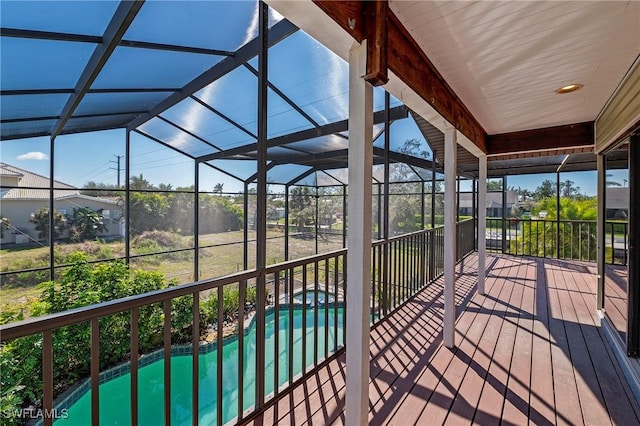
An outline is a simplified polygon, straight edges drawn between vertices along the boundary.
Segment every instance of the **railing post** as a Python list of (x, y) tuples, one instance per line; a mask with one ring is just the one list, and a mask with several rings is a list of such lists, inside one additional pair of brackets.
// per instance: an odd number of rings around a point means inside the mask
[(507, 224), (506, 220), (507, 216), (506, 207), (507, 200), (506, 187), (507, 182), (506, 180), (506, 176), (503, 176), (502, 181), (502, 254), (506, 253), (506, 245), (507, 237), (506, 239)]
[(478, 285), (477, 290), (479, 294), (483, 295), (485, 294), (486, 264), (486, 205), (487, 187), (486, 183), (487, 177), (487, 155), (483, 155), (479, 157), (478, 202)]
[(556, 190), (556, 221), (556, 258), (560, 260), (560, 216), (561, 212), (560, 197), (560, 172), (556, 172), (556, 178), (557, 176), (556, 183), (557, 181)]

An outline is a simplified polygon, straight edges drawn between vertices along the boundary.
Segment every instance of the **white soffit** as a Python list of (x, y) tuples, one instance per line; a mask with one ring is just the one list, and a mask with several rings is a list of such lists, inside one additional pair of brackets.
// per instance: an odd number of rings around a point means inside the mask
[[(488, 133), (494, 134), (553, 126), (594, 120), (640, 52), (640, 1), (471, 1), (408, 1), (390, 0), (390, 7), (430, 59), (448, 83)], [(558, 96), (554, 90), (571, 83), (585, 84), (583, 90)]]
[[(293, 1), (289, 0), (266, 0), (267, 3), (282, 15), (319, 42), (342, 58), (348, 60), (349, 50), (355, 41), (352, 37), (333, 20), (320, 9), (310, 0)], [(441, 115), (398, 77), (393, 72), (389, 71), (389, 82), (383, 88), (400, 100), (408, 107), (428, 121), (443, 133), (449, 124)], [(484, 154), (479, 148), (463, 135), (459, 134), (458, 140), (468, 151), (477, 156)]]

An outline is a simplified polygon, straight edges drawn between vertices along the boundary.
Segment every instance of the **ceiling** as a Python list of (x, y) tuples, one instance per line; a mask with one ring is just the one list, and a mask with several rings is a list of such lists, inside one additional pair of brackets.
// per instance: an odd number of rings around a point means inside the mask
[[(389, 6), (451, 87), (489, 135), (589, 121), (594, 121), (621, 80), (640, 53), (640, 2), (633, 1), (411, 1), (390, 0)], [(558, 96), (554, 90), (571, 83), (585, 84), (583, 90)]]

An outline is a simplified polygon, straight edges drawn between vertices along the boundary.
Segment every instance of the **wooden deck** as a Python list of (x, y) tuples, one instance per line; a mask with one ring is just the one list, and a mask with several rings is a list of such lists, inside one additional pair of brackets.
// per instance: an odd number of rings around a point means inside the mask
[[(470, 425), (522, 425), (526, 424), (547, 425), (559, 424), (576, 425), (640, 425), (640, 411), (597, 324), (595, 312), (595, 265), (557, 260), (503, 256), (493, 256), (488, 259), (487, 296), (475, 295), (476, 256), (470, 256), (459, 266), (457, 288), (458, 318), (456, 328), (456, 350), (450, 350), (441, 345), (442, 301), (442, 281), (435, 283), (375, 328), (371, 336), (370, 423), (376, 425)], [(266, 412), (257, 424), (344, 424), (344, 359), (331, 363), (294, 390)]]

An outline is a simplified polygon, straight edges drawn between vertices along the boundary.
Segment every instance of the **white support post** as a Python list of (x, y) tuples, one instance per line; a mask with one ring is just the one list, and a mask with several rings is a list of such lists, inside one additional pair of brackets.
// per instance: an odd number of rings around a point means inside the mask
[(486, 207), (487, 185), (487, 155), (482, 155), (478, 158), (479, 162), (479, 166), (478, 219), (478, 279), (477, 292), (481, 295), (485, 295), (486, 261)]
[(445, 131), (445, 189), (444, 212), (444, 313), (443, 340), (445, 347), (452, 348), (455, 346), (455, 281), (456, 247), (457, 234), (456, 229), (456, 182), (457, 156), (456, 129), (452, 127), (448, 127)]
[(345, 425), (364, 425), (368, 423), (370, 361), (369, 356), (369, 334), (371, 282), (371, 240), (373, 140), (373, 106), (372, 87), (363, 78), (366, 72), (366, 41), (362, 45), (354, 44), (350, 51), (349, 60), (349, 124), (348, 177), (349, 187), (348, 196), (347, 291), (346, 336), (346, 378)]

